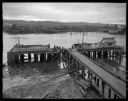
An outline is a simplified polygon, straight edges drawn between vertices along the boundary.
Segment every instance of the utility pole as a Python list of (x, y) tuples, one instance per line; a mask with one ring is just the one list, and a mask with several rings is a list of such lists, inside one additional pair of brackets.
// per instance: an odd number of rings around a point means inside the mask
[(83, 31), (82, 43), (83, 45), (84, 41), (84, 33)]
[(45, 70), (46, 68), (46, 64), (48, 56), (47, 52), (45, 52)]
[(20, 35), (18, 33), (18, 48), (20, 45)]
[(88, 33), (86, 32), (85, 36), (86, 34), (86, 39), (85, 44), (87, 41), (87, 37)]

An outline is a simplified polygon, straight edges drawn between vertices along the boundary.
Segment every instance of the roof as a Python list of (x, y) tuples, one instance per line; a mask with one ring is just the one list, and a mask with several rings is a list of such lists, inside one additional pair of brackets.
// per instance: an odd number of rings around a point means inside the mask
[(52, 51), (52, 48), (51, 50), (50, 45), (22, 45), (18, 46), (16, 44), (11, 50), (11, 52), (34, 52), (39, 51), (37, 52), (42, 51)]
[(106, 43), (116, 43), (115, 38), (113, 37), (109, 38), (104, 38), (98, 43), (85, 43), (81, 44), (77, 45), (79, 44), (75, 44), (73, 45), (79, 46), (85, 49), (93, 49), (106, 48), (113, 48), (118, 49), (116, 48), (121, 49), (121, 47), (115, 44), (110, 44), (112, 45), (108, 44), (103, 44)]
[(78, 52), (76, 51), (70, 51), (68, 52), (72, 54), (71, 55), (75, 57), (76, 59), (80, 61), (87, 66), (89, 66), (87, 67), (91, 69), (90, 70), (96, 74), (103, 80), (108, 84), (116, 91), (122, 96), (125, 98), (126, 98), (126, 82), (125, 82), (114, 76), (105, 70), (100, 67), (96, 64), (94, 62), (90, 61), (90, 59), (85, 56), (84, 56)]
[(116, 48), (121, 49), (123, 49), (119, 46), (115, 45), (109, 45), (101, 43), (93, 43), (89, 45), (83, 45), (85, 44), (81, 45), (82, 48), (87, 49), (96, 49), (105, 48), (109, 48), (118, 49)]
[(104, 38), (100, 41), (103, 43), (107, 43), (105, 42), (111, 43), (115, 43), (115, 41), (116, 43), (115, 38), (111, 37), (113, 38)]

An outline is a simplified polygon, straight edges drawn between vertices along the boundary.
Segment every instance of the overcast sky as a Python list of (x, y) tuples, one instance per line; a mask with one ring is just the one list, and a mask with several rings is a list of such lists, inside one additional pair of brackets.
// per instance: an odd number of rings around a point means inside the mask
[(38, 21), (36, 20), (47, 21), (52, 21), (71, 22), (96, 22), (101, 23), (120, 24), (126, 24), (126, 3), (3, 3), (3, 19), (20, 20), (25, 20), (30, 21), (28, 20), (33, 20)]

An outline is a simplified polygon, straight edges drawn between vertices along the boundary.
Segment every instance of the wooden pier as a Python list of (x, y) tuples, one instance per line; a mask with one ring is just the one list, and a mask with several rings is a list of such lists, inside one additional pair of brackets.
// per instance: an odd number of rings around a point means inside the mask
[(41, 62), (45, 62), (56, 61), (60, 56), (59, 57), (60, 53), (60, 50), (59, 50), (55, 48), (50, 48), (50, 45), (23, 45), (17, 46), (17, 45), (13, 47), (7, 54), (7, 61), (8, 65), (18, 64), (29, 63), (33, 62), (36, 63), (40, 62), (41, 64)]
[(93, 44), (89, 43), (85, 43), (73, 45), (72, 49), (67, 49), (61, 48), (54, 46), (54, 48), (50, 48), (50, 45), (15, 45), (7, 54), (7, 61), (8, 65), (12, 65), (28, 63), (40, 63), (55, 62), (55, 61), (62, 62), (66, 64), (65, 68), (69, 74), (74, 74), (81, 78), (85, 81), (88, 82), (98, 90), (101, 94), (103, 98), (112, 99), (125, 99), (126, 97), (126, 82), (112, 74), (104, 69), (94, 61), (96, 59), (106, 59), (117, 62), (118, 66), (119, 65), (121, 64), (122, 56), (122, 48), (116, 45), (115, 46), (115, 42), (113, 38), (105, 38), (99, 43), (95, 43)]

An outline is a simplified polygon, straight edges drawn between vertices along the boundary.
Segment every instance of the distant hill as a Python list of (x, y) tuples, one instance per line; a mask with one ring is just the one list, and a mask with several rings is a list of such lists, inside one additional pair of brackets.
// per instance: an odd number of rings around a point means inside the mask
[[(15, 20), (3, 20), (3, 31), (8, 33), (11, 34), (15, 34), (22, 33), (20, 34), (36, 33), (34, 34), (39, 33), (44, 33), (51, 34), (55, 33), (70, 32), (117, 32), (112, 34), (124, 34), (123, 30), (124, 32), (126, 29), (125, 25), (106, 24), (96, 23), (80, 22), (63, 22), (47, 21), (31, 21)], [(119, 31), (121, 33), (116, 33)]]

